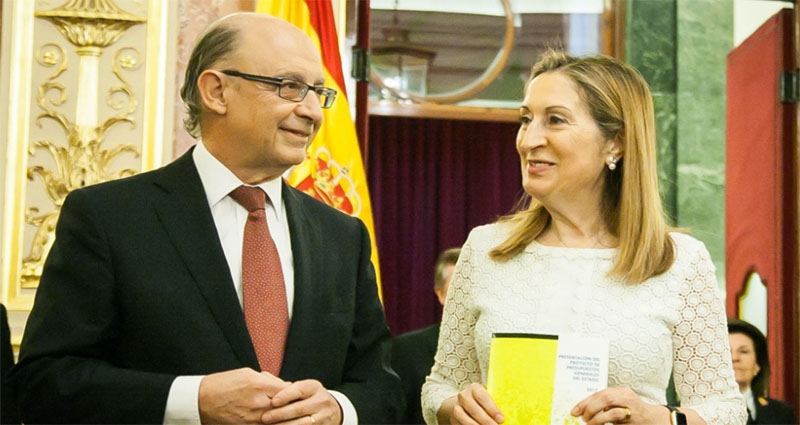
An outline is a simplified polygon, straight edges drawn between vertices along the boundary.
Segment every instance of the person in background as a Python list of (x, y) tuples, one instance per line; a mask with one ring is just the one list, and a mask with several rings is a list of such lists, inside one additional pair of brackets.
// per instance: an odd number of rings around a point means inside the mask
[[(430, 371), (432, 365), (439, 333), (439, 323), (400, 335), (392, 340), (392, 367), (400, 377), (405, 394), (406, 404), (405, 414), (401, 422), (403, 424), (424, 424), (420, 402), (421, 387)], [(440, 305), (444, 305), (445, 298), (454, 269), (460, 253), (460, 248), (451, 248), (442, 252), (438, 257), (435, 263), (434, 290)]]
[(378, 294), (367, 229), (361, 221), (336, 210), (289, 186), (280, 176), (305, 159), (306, 151), (322, 124), (322, 109), (330, 107), (337, 92), (324, 86), (325, 72), (315, 43), (298, 28), (285, 21), (264, 14), (246, 13), (224, 16), (208, 28), (192, 50), (181, 95), (188, 108), (187, 130), (200, 141), (188, 153), (157, 170), (72, 191), (60, 212), (55, 242), (46, 262), (22, 342), (20, 359), (12, 373), (18, 389), (23, 423), (37, 423), (207, 423), (322, 425), (396, 423), (404, 404), (399, 378), (390, 368), (388, 346), (390, 335)]
[(5, 425), (13, 425), (20, 424), (14, 388), (10, 384), (9, 377), (9, 373), (15, 362), (7, 311), (5, 305), (0, 304), (0, 363), (0, 392), (0, 424)]
[[(635, 69), (616, 59), (600, 55), (576, 57), (549, 49), (532, 69), (519, 114), (520, 125), (516, 140), (527, 206), (497, 222), (472, 229), (464, 245), (445, 303), (435, 362), (422, 390), (422, 409), (427, 423), (499, 425), (505, 417), (485, 388), (492, 333), (528, 333), (603, 338), (609, 342), (608, 386), (574, 405), (567, 414), (581, 418), (587, 425), (616, 424), (744, 425), (746, 418), (745, 405), (735, 383), (726, 333), (725, 311), (711, 258), (702, 242), (668, 227), (658, 190), (654, 109), (648, 85)], [(666, 390), (672, 369), (681, 406), (666, 406)]]
[(748, 414), (748, 424), (776, 424), (786, 425), (797, 424), (797, 419), (794, 411), (789, 404), (768, 397), (768, 386), (771, 372), (766, 337), (758, 328), (748, 322), (733, 318), (728, 318), (728, 328), (735, 378), (747, 404)]

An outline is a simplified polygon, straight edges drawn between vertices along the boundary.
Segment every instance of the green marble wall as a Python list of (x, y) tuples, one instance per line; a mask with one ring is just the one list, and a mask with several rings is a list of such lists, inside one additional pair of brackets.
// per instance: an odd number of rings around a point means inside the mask
[(654, 101), (656, 120), (659, 177), (662, 196), (666, 210), (674, 225), (677, 219), (677, 177), (676, 154), (677, 116), (676, 13), (675, 0), (633, 0), (628, 3), (626, 21), (626, 60), (639, 70), (650, 86)]
[(733, 45), (733, 0), (627, 0), (626, 60), (642, 72), (652, 88), (656, 109), (659, 162), (659, 172), (666, 209), (676, 225), (690, 229), (690, 233), (705, 243), (716, 266), (719, 285), (724, 291), (724, 189), (726, 57)]
[(678, 0), (678, 126), (677, 142), (678, 162), (678, 224), (692, 228), (692, 234), (705, 242), (716, 265), (720, 284), (724, 289), (724, 268), (725, 228), (724, 191), (726, 58), (733, 46), (733, 0)]

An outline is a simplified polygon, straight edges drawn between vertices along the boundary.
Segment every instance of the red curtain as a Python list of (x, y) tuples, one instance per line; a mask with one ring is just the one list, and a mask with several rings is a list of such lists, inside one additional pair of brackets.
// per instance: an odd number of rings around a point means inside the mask
[(470, 229), (478, 225), (489, 223), (512, 210), (522, 195), (519, 159), (515, 146), (517, 123), (371, 116), (369, 120), (369, 143), (367, 163), (368, 184), (371, 194), (382, 281), (383, 300), (389, 325), (394, 335), (436, 323), (441, 319), (441, 309), (433, 291), (435, 257), (445, 249), (463, 244)]

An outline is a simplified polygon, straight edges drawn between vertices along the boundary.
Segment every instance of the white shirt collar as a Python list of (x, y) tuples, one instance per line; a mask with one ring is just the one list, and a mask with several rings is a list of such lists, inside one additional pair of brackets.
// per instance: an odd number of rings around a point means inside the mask
[(747, 407), (750, 412), (750, 416), (755, 420), (756, 418), (756, 401), (751, 387), (749, 387), (741, 394), (744, 396), (747, 406)]
[[(229, 169), (208, 151), (204, 146), (201, 139), (199, 140), (193, 152), (193, 158), (206, 193), (209, 204), (212, 207), (227, 196), (235, 189), (241, 185), (246, 185)], [(266, 192), (275, 210), (278, 210), (282, 203), (282, 178), (277, 178), (272, 180), (256, 185)], [(280, 218), (281, 214), (276, 214)]]

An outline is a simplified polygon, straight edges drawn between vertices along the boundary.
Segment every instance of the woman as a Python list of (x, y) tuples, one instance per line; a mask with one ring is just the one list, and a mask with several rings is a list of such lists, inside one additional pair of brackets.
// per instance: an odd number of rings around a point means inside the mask
[(760, 330), (750, 323), (736, 319), (729, 319), (728, 328), (731, 352), (736, 381), (742, 394), (744, 395), (748, 411), (748, 424), (796, 424), (795, 414), (791, 406), (783, 402), (767, 397), (770, 371), (766, 337)]
[(494, 424), (503, 422), (503, 415), (484, 387), (492, 333), (580, 334), (609, 340), (608, 386), (576, 404), (570, 413), (590, 425), (610, 423), (670, 424), (672, 414), (665, 397), (671, 369), (682, 405), (676, 412), (673, 423), (734, 425), (746, 423), (746, 410), (735, 383), (725, 331), (726, 319), (710, 256), (702, 243), (686, 235), (670, 231), (664, 220), (657, 184), (654, 114), (649, 87), (634, 69), (608, 56), (575, 58), (549, 50), (533, 68), (520, 112), (520, 128), (516, 139), (528, 207), (495, 223), (472, 230), (463, 248), (445, 305), (435, 363), (423, 389), (422, 402), (426, 423)]

